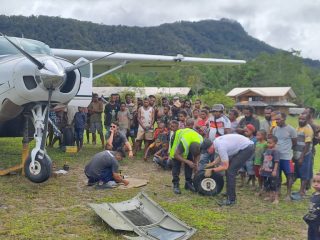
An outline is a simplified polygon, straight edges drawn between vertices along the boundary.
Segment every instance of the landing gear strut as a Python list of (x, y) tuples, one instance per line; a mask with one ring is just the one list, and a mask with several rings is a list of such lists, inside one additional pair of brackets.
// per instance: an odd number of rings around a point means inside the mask
[(40, 183), (45, 181), (49, 178), (51, 174), (51, 170), (52, 162), (48, 155), (46, 153), (44, 147), (45, 142), (47, 135), (48, 114), (47, 111), (49, 111), (49, 106), (46, 106), (43, 110), (43, 107), (40, 103), (31, 110), (32, 114), (35, 131), (34, 136), (36, 146), (32, 150), (30, 155), (27, 159), (24, 168), (25, 173), (27, 178), (31, 181), (36, 183)]

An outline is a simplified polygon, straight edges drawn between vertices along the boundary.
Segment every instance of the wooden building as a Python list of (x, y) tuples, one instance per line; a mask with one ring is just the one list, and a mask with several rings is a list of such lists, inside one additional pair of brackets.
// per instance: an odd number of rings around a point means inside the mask
[(247, 106), (251, 106), (255, 108), (256, 114), (263, 115), (264, 109), (267, 106), (273, 106), (277, 110), (284, 112), (288, 114), (289, 112), (289, 108), (293, 107), (297, 107), (297, 105), (291, 102), (297, 97), (291, 87), (254, 87), (252, 88), (235, 88), (230, 91), (227, 95), (235, 100), (236, 106), (240, 107)]

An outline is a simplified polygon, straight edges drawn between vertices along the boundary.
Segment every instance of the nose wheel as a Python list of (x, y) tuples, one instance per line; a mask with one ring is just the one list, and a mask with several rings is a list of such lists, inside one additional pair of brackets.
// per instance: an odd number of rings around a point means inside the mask
[(35, 183), (41, 183), (45, 181), (50, 177), (51, 173), (52, 162), (48, 155), (46, 153), (41, 160), (37, 155), (36, 157), (33, 164), (32, 165), (32, 161), (31, 156), (29, 156), (25, 164), (25, 169), (24, 169), (26, 177), (31, 181)]

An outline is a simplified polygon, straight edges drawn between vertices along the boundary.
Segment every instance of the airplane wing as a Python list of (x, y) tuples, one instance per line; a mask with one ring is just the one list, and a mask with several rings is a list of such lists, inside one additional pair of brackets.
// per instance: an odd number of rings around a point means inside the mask
[(176, 56), (154, 55), (143, 54), (121, 53), (116, 52), (114, 53), (110, 52), (92, 51), (80, 50), (58, 49), (51, 49), (54, 55), (68, 60), (73, 62), (80, 58), (84, 58), (90, 61), (96, 59), (109, 55), (109, 56), (98, 61), (94, 63), (94, 66), (100, 66), (107, 70), (115, 68), (115, 66), (120, 66), (115, 70), (119, 70), (127, 72), (142, 72), (167, 70), (175, 66), (205, 65), (237, 65), (247, 63), (243, 60), (239, 60), (219, 59), (211, 58), (189, 57), (185, 57), (179, 54)]
[[(236, 60), (192, 57), (185, 57), (181, 55), (173, 56), (138, 54), (111, 52), (77, 50), (61, 49), (51, 49), (53, 54), (57, 57), (61, 57), (77, 64), (84, 62), (92, 61), (98, 59), (100, 59), (86, 66), (87, 70), (81, 69), (82, 77), (84, 80), (78, 93), (75, 97), (69, 104), (75, 106), (87, 106), (91, 100), (92, 88), (92, 82), (98, 78), (111, 73), (115, 71), (136, 73), (147, 72), (154, 72), (167, 71), (176, 66), (212, 65), (235, 65), (244, 64), (245, 60)], [(94, 72), (95, 76), (92, 76)]]

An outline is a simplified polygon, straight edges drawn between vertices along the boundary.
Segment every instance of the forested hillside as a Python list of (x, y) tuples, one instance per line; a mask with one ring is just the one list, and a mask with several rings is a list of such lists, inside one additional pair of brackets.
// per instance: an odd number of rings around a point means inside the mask
[(86, 49), (97, 50), (119, 51), (140, 53), (169, 54), (197, 55), (204, 54), (215, 56), (237, 58), (250, 58), (255, 57), (262, 52), (274, 53), (276, 49), (248, 35), (239, 23), (229, 20), (209, 20), (197, 22), (180, 22), (169, 24), (165, 24), (155, 27), (142, 27), (110, 26), (75, 20), (44, 16), (34, 17), (12, 16), (10, 17), (1, 15), (0, 18), (0, 28), (3, 33), (10, 36), (23, 36), (27, 38), (37, 39), (46, 43), (50, 46), (56, 48)]
[(304, 104), (312, 104), (320, 107), (320, 88), (319, 61), (301, 58), (297, 51), (288, 52), (274, 48), (248, 35), (239, 23), (228, 19), (217, 20), (208, 20), (197, 22), (178, 22), (170, 24), (165, 24), (155, 27), (140, 27), (112, 26), (56, 17), (38, 16), (25, 17), (21, 16), (6, 16), (0, 15), (0, 32), (10, 36), (25, 37), (42, 41), (55, 48), (84, 49), (140, 53), (176, 55), (178, 53), (188, 56), (199, 56), (244, 59), (248, 61), (246, 65), (234, 67), (198, 67), (178, 69), (164, 73), (132, 74), (116, 74), (97, 80), (96, 86), (111, 85), (158, 86), (190, 86), (195, 94), (200, 94), (205, 90), (220, 90), (226, 92), (234, 87), (249, 86), (292, 86), (298, 96), (297, 103)]

